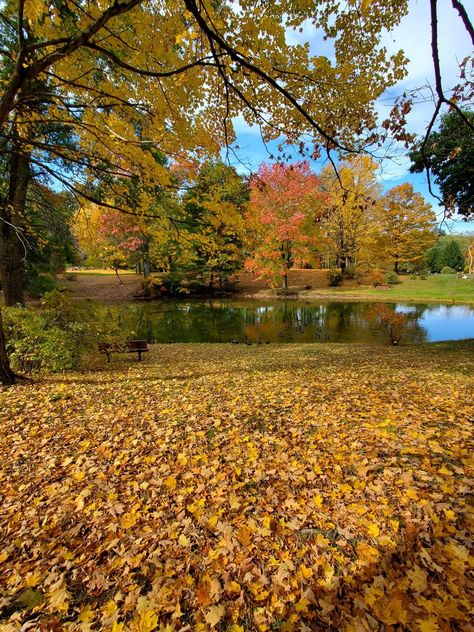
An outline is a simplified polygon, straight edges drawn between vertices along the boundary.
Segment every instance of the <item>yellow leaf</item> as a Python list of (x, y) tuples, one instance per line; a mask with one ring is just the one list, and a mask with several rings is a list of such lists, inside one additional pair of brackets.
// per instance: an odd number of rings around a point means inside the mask
[(137, 613), (132, 621), (130, 626), (130, 630), (134, 632), (152, 632), (157, 627), (158, 623), (158, 618), (154, 611), (150, 609), (145, 609)]
[(121, 527), (125, 529), (127, 529), (133, 527), (136, 523), (138, 519), (138, 514), (134, 511), (126, 513), (121, 517), (120, 523)]
[(181, 534), (178, 539), (178, 543), (182, 546), (187, 547), (185, 546), (189, 546), (190, 542), (188, 538), (183, 534)]
[(60, 612), (67, 612), (69, 605), (70, 594), (67, 590), (65, 584), (62, 584), (59, 588), (50, 593), (49, 598), (49, 605), (52, 610), (56, 610)]
[(368, 532), (370, 536), (375, 537), (379, 536), (380, 530), (377, 524), (375, 523), (371, 523), (368, 528)]
[(102, 611), (103, 617), (107, 619), (113, 616), (113, 615), (117, 610), (118, 608), (116, 602), (112, 599), (105, 604), (105, 605), (102, 609)]
[(418, 592), (422, 592), (426, 590), (427, 586), (427, 573), (422, 569), (417, 565), (407, 573), (409, 579), (411, 588)]
[(241, 590), (241, 588), (239, 584), (235, 581), (230, 581), (228, 585), (226, 587), (226, 591), (230, 594), (239, 594)]
[(417, 620), (419, 627), (419, 632), (438, 632), (439, 628), (437, 622), (437, 618), (433, 616), (430, 616), (425, 619), (421, 620)]
[(78, 622), (85, 623), (92, 621), (95, 617), (94, 613), (89, 605), (85, 606), (81, 610), (77, 619)]
[(295, 608), (296, 612), (301, 613), (302, 613), (306, 612), (308, 607), (310, 603), (309, 600), (303, 597), (295, 604)]
[(214, 606), (210, 608), (208, 612), (204, 614), (205, 621), (212, 627), (216, 626), (219, 622), (225, 615), (225, 608), (222, 604), (218, 606)]
[(36, 586), (40, 583), (41, 575), (38, 573), (28, 573), (28, 574), (25, 578), (25, 586), (30, 587)]
[(321, 508), (323, 503), (323, 498), (321, 494), (317, 494), (314, 498), (313, 501), (315, 505), (317, 508)]
[(230, 508), (236, 510), (240, 508), (240, 503), (238, 498), (234, 493), (230, 494), (229, 499)]
[(171, 491), (175, 489), (177, 485), (177, 482), (175, 478), (171, 476), (170, 476), (166, 478), (164, 482), (165, 486)]

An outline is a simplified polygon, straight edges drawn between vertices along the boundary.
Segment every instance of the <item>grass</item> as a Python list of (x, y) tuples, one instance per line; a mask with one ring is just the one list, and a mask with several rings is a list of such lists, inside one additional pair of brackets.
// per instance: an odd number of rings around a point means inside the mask
[[(430, 301), (439, 301), (448, 302), (453, 301), (466, 303), (470, 302), (474, 302), (474, 278), (466, 279), (458, 278), (457, 275), (430, 275), (424, 280), (418, 279), (413, 279), (404, 276), (400, 277), (402, 282), (398, 285), (392, 286), (388, 292), (391, 300)], [(365, 290), (368, 296), (379, 296), (384, 292), (373, 288), (368, 288)]]
[(127, 356), (115, 358), (109, 366), (98, 357), (89, 371), (38, 378), (36, 382), (0, 391), (2, 439), (0, 446), (0, 627), (10, 630), (94, 629), (124, 631), (262, 631), (404, 629), (416, 631), (468, 629), (471, 595), (468, 580), (471, 514), (467, 499), (472, 486), (473, 341), (396, 348), (359, 345), (156, 345), (141, 364)]
[(369, 286), (357, 285), (305, 291), (299, 291), (300, 297), (316, 297), (341, 300), (389, 301), (420, 302), (432, 302), (474, 304), (474, 278), (466, 279), (459, 278), (455, 275), (444, 275), (438, 274), (429, 276), (424, 280), (419, 278), (413, 279), (407, 276), (399, 276), (401, 283), (387, 288), (379, 289)]
[[(72, 268), (66, 270), (66, 274), (72, 273), (73, 274), (83, 276), (107, 276), (111, 275), (116, 276), (115, 270), (111, 269), (81, 269), (77, 270)], [(134, 275), (137, 273), (133, 270), (119, 269), (119, 275)]]

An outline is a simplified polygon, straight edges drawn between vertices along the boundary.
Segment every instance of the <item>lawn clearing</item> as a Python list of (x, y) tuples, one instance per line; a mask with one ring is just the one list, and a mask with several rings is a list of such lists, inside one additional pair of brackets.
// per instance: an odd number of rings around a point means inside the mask
[(94, 371), (49, 377), (0, 392), (2, 429), (0, 483), (1, 502), (0, 581), (1, 630), (67, 630), (161, 631), (326, 630), (468, 630), (471, 599), (467, 573), (471, 567), (468, 495), (472, 493), (473, 341), (400, 348), (358, 345), (156, 345), (141, 364), (125, 356)]

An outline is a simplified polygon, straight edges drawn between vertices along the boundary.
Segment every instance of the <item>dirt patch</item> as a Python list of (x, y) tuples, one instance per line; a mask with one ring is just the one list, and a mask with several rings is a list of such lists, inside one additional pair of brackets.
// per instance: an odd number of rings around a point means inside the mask
[[(289, 289), (297, 290), (312, 289), (320, 289), (328, 287), (327, 270), (315, 269), (291, 269), (288, 274), (288, 281)], [(249, 272), (241, 272), (232, 279), (236, 285), (236, 290), (240, 293), (253, 293), (268, 289), (272, 286), (271, 281), (268, 277), (260, 278), (256, 278), (254, 274)]]
[(68, 280), (64, 277), (59, 279), (60, 285), (70, 292), (74, 298), (83, 299), (89, 299), (103, 301), (115, 301), (120, 302), (133, 300), (133, 295), (141, 292), (142, 282), (142, 277), (135, 274), (124, 274), (120, 276), (122, 283), (120, 283), (115, 274), (98, 274), (74, 273), (74, 280)]

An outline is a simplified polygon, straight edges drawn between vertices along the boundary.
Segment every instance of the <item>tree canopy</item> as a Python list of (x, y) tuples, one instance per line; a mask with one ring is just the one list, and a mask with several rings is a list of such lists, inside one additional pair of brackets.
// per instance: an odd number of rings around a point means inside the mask
[(433, 174), (435, 183), (439, 185), (445, 206), (451, 213), (455, 211), (467, 220), (474, 217), (474, 111), (464, 110), (463, 115), (473, 126), (466, 125), (465, 120), (458, 111), (453, 110), (443, 115), (439, 130), (431, 132), (425, 142), (420, 143), (416, 150), (410, 153), (410, 157), (412, 161), (411, 172), (420, 172), (427, 169)]

